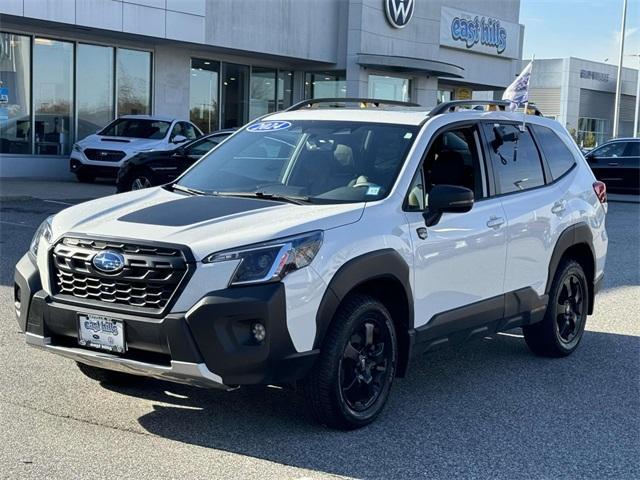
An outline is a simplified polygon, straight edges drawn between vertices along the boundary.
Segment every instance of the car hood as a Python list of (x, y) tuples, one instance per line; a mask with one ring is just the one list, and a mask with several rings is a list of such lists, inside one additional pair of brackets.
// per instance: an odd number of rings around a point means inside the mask
[(105, 136), (94, 134), (87, 137), (78, 143), (81, 148), (116, 149), (131, 152), (151, 149), (156, 148), (164, 148), (164, 144), (162, 139), (146, 139), (110, 136)]
[(189, 246), (197, 262), (210, 253), (315, 230), (325, 230), (357, 222), (362, 215), (364, 204), (308, 205), (297, 205), (262, 199), (206, 196), (193, 196), (156, 187), (97, 199), (65, 209), (55, 216), (52, 223), (52, 237), (56, 240), (66, 235), (78, 234), (99, 238), (113, 238), (178, 244)]

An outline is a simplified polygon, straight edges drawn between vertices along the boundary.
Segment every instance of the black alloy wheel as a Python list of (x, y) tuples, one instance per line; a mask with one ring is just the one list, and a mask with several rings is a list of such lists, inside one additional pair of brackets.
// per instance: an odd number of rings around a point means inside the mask
[(148, 177), (143, 174), (135, 174), (131, 182), (131, 190), (138, 190), (148, 188), (153, 186), (151, 181)]
[(331, 428), (346, 430), (360, 428), (370, 423), (381, 413), (388, 398), (395, 374), (398, 353), (395, 328), (390, 314), (384, 305), (374, 297), (362, 294), (351, 294), (343, 301), (334, 316), (322, 344), (320, 354), (312, 370), (302, 383), (304, 393), (313, 416), (318, 422)]
[(523, 327), (525, 340), (529, 348), (537, 355), (552, 357), (562, 357), (571, 354), (578, 346), (583, 336), (587, 318), (589, 290), (586, 276), (581, 265), (573, 260), (564, 260), (559, 265), (550, 288), (548, 304), (543, 320), (535, 324)]
[(569, 274), (564, 280), (560, 289), (560, 294), (555, 305), (556, 311), (556, 323), (560, 340), (564, 343), (569, 344), (574, 340), (579, 333), (581, 325), (584, 321), (584, 307), (583, 302), (584, 294), (581, 283), (575, 274)]
[(391, 366), (393, 350), (390, 332), (378, 318), (374, 317), (364, 318), (361, 323), (353, 333), (346, 344), (340, 367), (340, 378), (341, 394), (347, 406), (353, 410), (359, 412), (364, 411), (375, 403), (387, 382)]

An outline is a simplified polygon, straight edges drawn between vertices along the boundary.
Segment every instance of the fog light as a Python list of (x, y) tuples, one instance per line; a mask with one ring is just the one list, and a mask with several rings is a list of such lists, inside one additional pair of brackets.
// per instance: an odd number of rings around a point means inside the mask
[(251, 330), (254, 338), (257, 342), (263, 342), (266, 337), (266, 329), (264, 325), (260, 323), (254, 323), (252, 326)]

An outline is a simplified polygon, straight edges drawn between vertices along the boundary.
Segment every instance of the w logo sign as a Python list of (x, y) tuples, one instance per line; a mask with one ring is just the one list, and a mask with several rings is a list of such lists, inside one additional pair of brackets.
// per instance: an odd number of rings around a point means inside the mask
[(384, 0), (387, 19), (392, 26), (396, 28), (402, 28), (406, 26), (412, 17), (414, 10), (414, 0)]

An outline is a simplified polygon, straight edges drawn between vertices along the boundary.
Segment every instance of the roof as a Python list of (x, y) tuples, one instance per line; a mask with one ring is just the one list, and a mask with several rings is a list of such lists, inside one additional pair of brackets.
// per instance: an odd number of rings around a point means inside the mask
[(623, 141), (627, 142), (632, 141), (636, 141), (640, 142), (640, 138), (632, 137), (616, 137), (618, 138), (614, 138), (610, 139), (600, 145), (604, 145), (606, 143), (616, 142), (619, 141)]
[[(369, 108), (365, 109), (353, 108), (307, 108), (299, 110), (278, 112), (262, 118), (261, 121), (284, 120), (312, 120), (365, 122), (416, 125), (421, 125), (429, 116), (429, 110), (420, 107), (418, 108), (386, 109)], [(523, 122), (523, 112), (497, 111), (488, 111), (469, 109), (435, 115), (433, 118), (446, 117), (454, 121), (473, 119), (480, 119), (505, 120)], [(546, 124), (554, 121), (541, 116), (531, 115), (526, 115), (527, 122)]]
[(162, 115), (122, 115), (117, 118), (140, 119), (153, 120), (173, 122), (174, 121), (189, 121), (170, 116)]
[(428, 110), (423, 108), (389, 109), (385, 109), (333, 108), (310, 108), (306, 109), (286, 112), (278, 112), (261, 119), (264, 120), (314, 120), (368, 122), (396, 124), (419, 125), (424, 122), (428, 115)]

